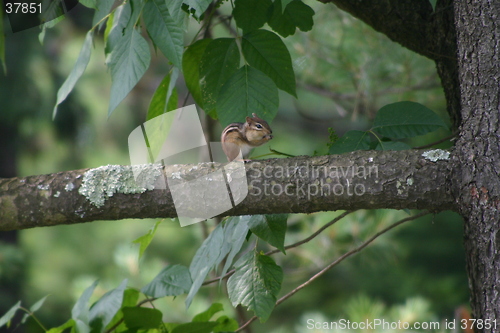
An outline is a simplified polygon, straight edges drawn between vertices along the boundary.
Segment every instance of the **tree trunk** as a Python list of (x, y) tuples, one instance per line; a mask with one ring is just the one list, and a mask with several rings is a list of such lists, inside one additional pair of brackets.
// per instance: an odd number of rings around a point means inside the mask
[(475, 330), (481, 332), (498, 332), (500, 328), (500, 178), (500, 130), (499, 126), (500, 106), (500, 2), (487, 0), (473, 1), (456, 0), (454, 4), (458, 51), (458, 69), (461, 95), (462, 125), (459, 139), (456, 146), (455, 162), (457, 167), (454, 179), (457, 183), (455, 196), (459, 204), (460, 213), (465, 218), (465, 243), (467, 266), (471, 291), (471, 305), (474, 318), (485, 320), (496, 320), (496, 326), (489, 328), (476, 325)]

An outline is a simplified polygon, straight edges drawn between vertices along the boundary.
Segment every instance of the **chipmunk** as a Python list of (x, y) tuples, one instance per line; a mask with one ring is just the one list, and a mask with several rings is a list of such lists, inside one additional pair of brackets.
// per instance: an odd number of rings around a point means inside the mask
[(272, 139), (272, 130), (266, 121), (260, 118), (253, 112), (253, 117), (246, 117), (245, 123), (231, 123), (222, 131), (221, 140), (223, 149), (229, 161), (231, 161), (238, 157), (240, 150), (244, 159), (248, 157), (252, 149), (265, 143)]

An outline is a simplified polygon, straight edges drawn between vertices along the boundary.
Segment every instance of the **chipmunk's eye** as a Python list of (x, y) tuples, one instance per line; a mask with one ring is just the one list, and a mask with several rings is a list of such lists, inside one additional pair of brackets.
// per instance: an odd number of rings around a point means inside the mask
[(256, 128), (261, 129), (263, 128), (261, 124), (257, 123), (256, 126)]

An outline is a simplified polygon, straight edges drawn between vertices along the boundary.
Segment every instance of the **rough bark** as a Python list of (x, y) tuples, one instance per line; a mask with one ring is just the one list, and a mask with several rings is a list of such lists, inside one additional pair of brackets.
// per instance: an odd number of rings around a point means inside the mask
[[(454, 208), (449, 186), (450, 173), (447, 152), (440, 150), (430, 151), (437, 153), (438, 160), (423, 156), (424, 150), (406, 151), (360, 151), (342, 155), (277, 159), (250, 162), (245, 164), (249, 193), (241, 203), (220, 215), (270, 214), (281, 213), (310, 213), (318, 211), (380, 208), (409, 209), (427, 209), (433, 211), (440, 211)], [(8, 230), (101, 220), (114, 220), (126, 218), (165, 218), (177, 216), (170, 188), (161, 189), (165, 184), (161, 171), (180, 182), (192, 180), (214, 172), (211, 162), (197, 165), (178, 165), (162, 167), (151, 165), (142, 168), (146, 171), (137, 184), (130, 167), (112, 166), (21, 178), (0, 179), (0, 230)], [(214, 205), (222, 196), (209, 194), (204, 187), (199, 191), (191, 192), (182, 200), (187, 206), (194, 201), (206, 201), (207, 206)], [(228, 180), (237, 178), (229, 172)]]
[(474, 318), (496, 320), (496, 328), (489, 329), (477, 327), (477, 331), (486, 332), (498, 332), (500, 323), (500, 155), (500, 7), (500, 3), (496, 1), (468, 1), (456, 0), (455, 4), (458, 51), (458, 60), (463, 121), (459, 140), (456, 146), (455, 162), (457, 167), (454, 179), (457, 184), (455, 195), (458, 201), (461, 215), (465, 218), (465, 243), (467, 266), (471, 291), (471, 302)]

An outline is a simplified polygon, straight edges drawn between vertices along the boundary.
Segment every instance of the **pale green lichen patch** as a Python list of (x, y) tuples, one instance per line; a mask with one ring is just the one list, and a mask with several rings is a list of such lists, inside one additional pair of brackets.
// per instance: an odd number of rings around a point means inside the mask
[(451, 154), (447, 151), (440, 149), (436, 149), (434, 150), (430, 150), (423, 153), (422, 154), (423, 157), (433, 162), (435, 162), (439, 160), (448, 160), (450, 155)]
[(146, 164), (142, 165), (127, 166), (113, 165), (104, 166), (87, 171), (83, 177), (82, 184), (79, 189), (79, 194), (83, 195), (93, 204), (97, 207), (102, 207), (106, 199), (113, 196), (116, 193), (130, 194), (139, 193), (143, 193), (148, 190), (153, 190), (157, 179), (161, 174), (162, 165), (158, 164)]

